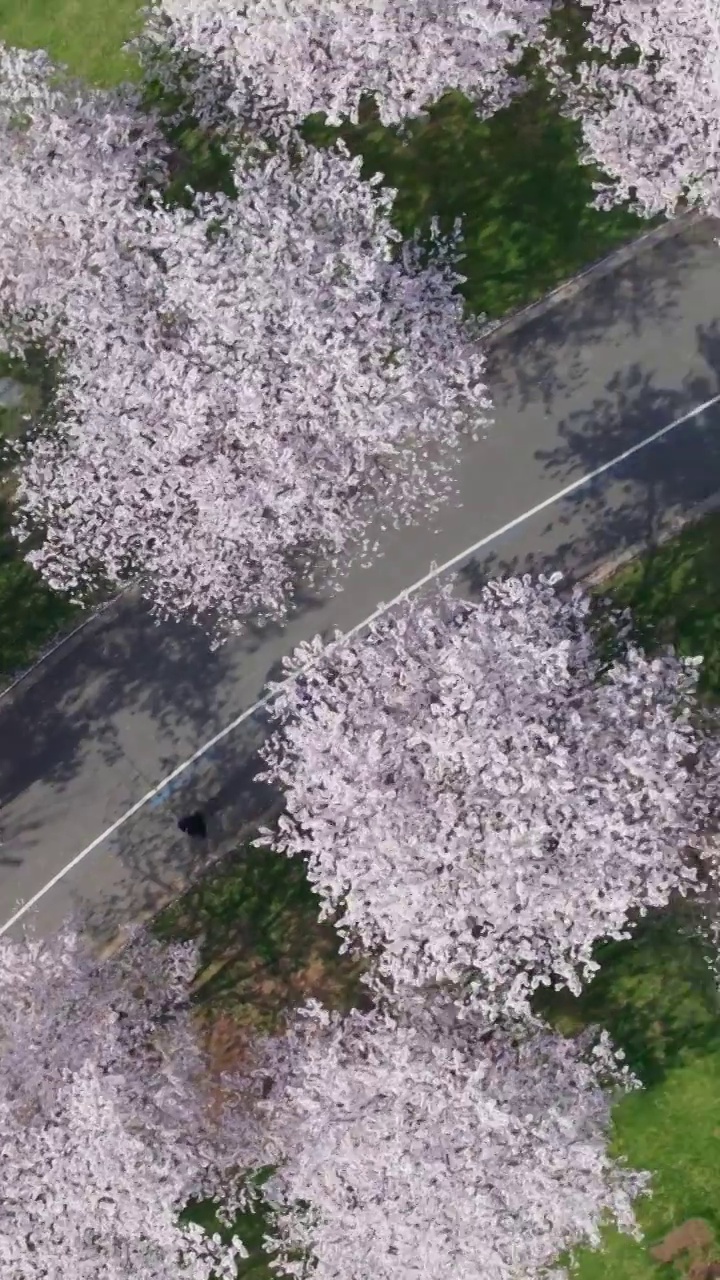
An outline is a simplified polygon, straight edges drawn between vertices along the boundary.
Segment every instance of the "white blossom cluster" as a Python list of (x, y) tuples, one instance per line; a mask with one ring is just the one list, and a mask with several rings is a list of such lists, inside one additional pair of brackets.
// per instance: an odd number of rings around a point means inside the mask
[(555, 1262), (558, 1254), (582, 1244), (598, 1244), (600, 1222), (611, 1219), (620, 1229), (636, 1234), (631, 1200), (646, 1190), (649, 1178), (608, 1157), (606, 1149), (614, 1094), (635, 1084), (603, 1035), (596, 1043), (559, 1037), (538, 1024), (517, 1037), (501, 1027), (489, 1028), (475, 1012), (461, 1019), (451, 998), (411, 999), (401, 1012), (352, 1012), (343, 1018), (312, 1003), (301, 1012), (283, 1039), (268, 1044), (266, 1064), (274, 1082), (263, 1105), (278, 1171), (264, 1189), (277, 1213), (267, 1241), (283, 1274), (306, 1276), (303, 1251), (313, 1255), (316, 1280), (510, 1280), (567, 1275)]
[(620, 201), (631, 200), (638, 211), (648, 217), (661, 213), (674, 216), (680, 197), (715, 214), (720, 212), (720, 9), (714, 0), (594, 0), (587, 25), (588, 47), (614, 59), (632, 47), (640, 55), (636, 65), (584, 61), (574, 81), (561, 71), (562, 47), (550, 42), (548, 64), (558, 85), (568, 97), (564, 109), (581, 121), (585, 146), (584, 161), (596, 163), (612, 181), (597, 183), (596, 207), (607, 208)]
[(244, 1146), (242, 1109), (230, 1107), (221, 1119), (214, 1110), (206, 1086), (206, 1063), (185, 1001), (197, 961), (195, 946), (163, 946), (140, 934), (126, 957), (105, 966), (90, 959), (74, 933), (65, 930), (48, 942), (0, 940), (0, 1275), (29, 1280), (208, 1280), (212, 1277), (234, 1280), (236, 1259), (246, 1254), (238, 1238), (226, 1244), (194, 1225), (180, 1225), (178, 1215), (193, 1197), (216, 1196), (228, 1222), (247, 1201), (236, 1167)]
[[(248, 1203), (242, 1171), (270, 1164), (268, 1246), (283, 1273), (335, 1280), (561, 1280), (561, 1253), (599, 1242), (603, 1221), (635, 1233), (632, 1202), (649, 1181), (606, 1154), (614, 1091), (636, 1085), (606, 1040), (562, 1039), (529, 1014), (529, 997), (541, 983), (578, 989), (593, 974), (598, 940), (627, 936), (635, 916), (696, 884), (688, 849), (711, 820), (711, 760), (695, 720), (697, 667), (669, 653), (651, 660), (635, 648), (607, 664), (595, 640), (587, 596), (558, 593), (556, 578), (494, 582), (471, 604), (442, 589), (431, 599), (407, 601), (360, 639), (301, 645), (288, 664), (304, 674), (276, 695), (279, 730), (265, 749), (267, 779), (284, 788), (288, 807), (270, 841), (281, 853), (306, 856), (310, 881), (347, 947), (361, 945), (373, 960), (374, 1010), (338, 1016), (313, 1003), (261, 1050), (254, 1082), (228, 1079), (221, 1116), (187, 1002), (197, 951), (139, 941), (113, 965), (93, 965), (68, 931), (49, 944), (0, 942), (0, 1273), (29, 1280), (230, 1280), (245, 1249), (177, 1220), (190, 1198), (216, 1197), (226, 1225)], [(370, 518), (405, 522), (442, 501), (462, 433), (483, 431), (489, 409), (478, 329), (464, 321), (455, 256), (437, 238), (430, 265), (391, 228), (393, 192), (360, 180), (361, 161), (304, 147), (292, 130), (311, 111), (357, 120), (362, 94), (372, 92), (386, 124), (412, 117), (449, 88), (463, 89), (489, 114), (522, 87), (512, 68), (549, 13), (549, 0), (419, 0), (159, 0), (139, 46), (146, 57), (190, 59), (200, 111), (282, 124), (283, 144), (242, 150), (233, 163), (237, 198), (196, 196), (190, 209), (166, 208), (157, 194), (168, 172), (168, 146), (134, 90), (94, 92), (60, 79), (45, 56), (0, 48), (0, 331), (9, 352), (39, 341), (60, 361), (55, 425), (26, 443), (18, 489), (21, 532), (44, 528), (45, 542), (30, 558), (54, 586), (74, 589), (137, 577), (162, 614), (214, 615), (226, 630), (285, 614), (297, 581), (318, 567), (336, 583), (351, 557), (367, 555)], [(564, 84), (591, 153), (646, 212), (657, 212), (693, 182), (710, 205), (715, 191), (714, 8), (596, 3), (592, 39), (613, 54), (632, 40), (643, 49), (640, 69), (584, 69), (580, 84)], [(703, 52), (691, 62), (691, 16), (703, 23)]]
[(521, 1013), (538, 984), (564, 984), (574, 992), (594, 970), (593, 948), (600, 939), (625, 937), (632, 914), (662, 905), (695, 882), (695, 868), (683, 852), (711, 815), (710, 759), (692, 722), (698, 666), (669, 654), (651, 660), (635, 648), (605, 671), (589, 620), (590, 600), (578, 589), (560, 596), (553, 580), (522, 578), (490, 583), (475, 604), (458, 601), (447, 587), (434, 598), (407, 602), (360, 639), (323, 646), (319, 638), (295, 651), (290, 664), (308, 673), (279, 692), (274, 706), (282, 727), (264, 748), (268, 778), (284, 789), (287, 809), (272, 840), (287, 855), (306, 855), (309, 879), (348, 946), (356, 943), (376, 957), (377, 974), (395, 990), (472, 979), (486, 1007)]
[(476, 325), (464, 321), (453, 248), (436, 238), (433, 261), (422, 267), (417, 245), (402, 245), (389, 220), (394, 194), (360, 178), (361, 163), (342, 151), (322, 152), (296, 144), (260, 158), (256, 147), (235, 162), (236, 197), (199, 197), (192, 209), (166, 207), (151, 195), (146, 159), (162, 157), (162, 149), (98, 99), (68, 104), (65, 118), (51, 97), (44, 63), (36, 86), (23, 62), (14, 90), (8, 74), (3, 83), (9, 102), (20, 103), (25, 82), (31, 83), (22, 129), (1, 125), (6, 199), (0, 211), (0, 308), (17, 351), (28, 341), (44, 341), (61, 359), (54, 427), (27, 442), (17, 493), (20, 534), (42, 527), (45, 542), (28, 557), (54, 587), (78, 591), (105, 581), (139, 580), (161, 614), (210, 617), (229, 629), (283, 615), (297, 581), (319, 567), (332, 584), (354, 556), (367, 555), (366, 525), (383, 514), (396, 523), (413, 519), (446, 496), (454, 452), (463, 432), (484, 431), (489, 407)]
[(159, 0), (146, 8), (146, 25), (138, 47), (146, 60), (159, 68), (168, 52), (178, 51), (177, 63), (194, 54), (195, 93), (201, 119), (213, 120), (219, 94), (225, 109), (243, 119), (261, 112), (279, 128), (292, 127), (314, 112), (324, 112), (332, 125), (357, 118), (362, 95), (374, 93), (382, 121), (388, 125), (416, 115), (450, 89), (461, 89), (474, 99), (483, 115), (491, 115), (527, 86), (513, 69), (528, 43), (539, 36), (551, 8), (550, 0), (416, 0), (411, 4), (403, 0)]
[[(44, 53), (0, 45), (0, 346), (21, 357), (27, 338), (45, 341), (54, 355), (63, 347), (62, 319), (79, 292), (92, 309), (84, 324), (90, 332), (102, 316), (102, 281), (111, 274), (122, 276), (122, 243), (133, 227), (139, 194), (163, 179), (167, 162), (167, 147), (151, 114), (140, 109), (139, 91), (129, 86), (116, 90), (91, 90), (63, 75)], [(98, 282), (95, 299), (87, 293), (90, 282)]]

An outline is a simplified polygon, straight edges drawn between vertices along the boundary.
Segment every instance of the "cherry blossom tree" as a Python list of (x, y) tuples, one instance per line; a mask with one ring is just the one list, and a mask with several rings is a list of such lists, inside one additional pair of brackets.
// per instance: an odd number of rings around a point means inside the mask
[(600, 1223), (611, 1219), (621, 1230), (635, 1234), (632, 1200), (648, 1188), (648, 1175), (630, 1170), (606, 1154), (612, 1098), (636, 1083), (617, 1058), (607, 1038), (562, 1039), (538, 1022), (519, 1037), (497, 1025), (489, 1028), (474, 1010), (461, 1014), (449, 998), (436, 996), (432, 1001), (414, 998), (398, 1014), (382, 1009), (340, 1017), (313, 1003), (301, 1012), (284, 1037), (268, 1043), (265, 1065), (268, 1076), (263, 1122), (276, 1171), (263, 1190), (276, 1212), (267, 1245), (284, 1274), (328, 1280), (396, 1280), (398, 1276), (438, 1280), (504, 1280), (567, 1275), (564, 1267), (553, 1265), (559, 1254), (581, 1244), (598, 1245)]
[(513, 70), (525, 46), (539, 35), (551, 8), (551, 0), (446, 0), (417, 0), (411, 5), (401, 0), (158, 0), (146, 7), (147, 24), (137, 45), (147, 67), (162, 75), (163, 58), (175, 70), (192, 54), (199, 118), (214, 122), (219, 103), (238, 118), (264, 118), (276, 128), (296, 124), (311, 113), (326, 112), (329, 122), (339, 124), (343, 117), (356, 121), (362, 96), (374, 93), (383, 123), (395, 123), (419, 113), (449, 89), (461, 89), (478, 101), (478, 109), (489, 116), (525, 86)]
[(562, 44), (547, 41), (545, 58), (558, 87), (565, 93), (568, 113), (581, 120), (585, 145), (584, 160), (597, 163), (611, 181), (597, 183), (597, 207), (604, 208), (629, 199), (642, 215), (675, 214), (680, 199), (716, 214), (720, 209), (720, 14), (716, 0), (594, 0), (590, 7), (586, 38), (593, 56), (582, 61), (575, 75), (568, 74)]
[(91, 89), (71, 79), (42, 52), (16, 49), (0, 44), (0, 346), (11, 354), (22, 356), (27, 338), (47, 344), (51, 354), (62, 348), (60, 320), (79, 289), (86, 298), (87, 280), (108, 275), (109, 262), (119, 273), (123, 239), (133, 225), (140, 192), (161, 182), (167, 170), (168, 148), (152, 114), (141, 110), (140, 91), (130, 85), (114, 90)]
[(698, 664), (669, 654), (650, 659), (634, 647), (607, 667), (590, 620), (590, 600), (577, 588), (561, 596), (557, 576), (491, 582), (473, 604), (456, 599), (448, 586), (431, 599), (411, 600), (372, 626), (367, 635), (324, 645), (319, 638), (297, 648), (287, 666), (302, 675), (278, 691), (273, 707), (281, 725), (265, 746), (266, 778), (285, 790), (286, 810), (276, 831), (260, 837), (288, 855), (306, 856), (309, 879), (343, 938), (343, 949), (358, 943), (377, 959), (373, 978), (400, 993), (409, 986), (466, 981), (487, 1006), (522, 1012), (529, 994), (541, 984), (567, 985), (574, 993), (594, 971), (593, 946), (601, 937), (625, 938), (631, 917), (687, 891), (697, 880), (697, 862), (683, 852), (712, 817), (713, 753), (693, 718)]
[(178, 1214), (192, 1198), (218, 1197), (227, 1222), (246, 1201), (246, 1191), (236, 1169), (243, 1152), (243, 1108), (230, 1106), (221, 1114), (208, 1091), (204, 1056), (186, 1001), (197, 963), (193, 945), (163, 947), (140, 933), (119, 960), (102, 964), (88, 956), (75, 934), (66, 928), (51, 941), (0, 939), (0, 1143), (3, 1193), (0, 1202), (0, 1273), (25, 1280), (205, 1280), (235, 1276), (235, 1261), (245, 1253), (239, 1239), (224, 1243), (194, 1225), (179, 1225)]
[[(450, 490), (450, 468), (463, 433), (477, 435), (488, 423), (483, 350), (477, 343), (478, 325), (464, 320), (452, 245), (437, 238), (434, 261), (421, 266), (419, 246), (400, 243), (389, 219), (394, 193), (360, 179), (360, 163), (343, 152), (319, 152), (299, 144), (259, 158), (256, 152), (238, 159), (235, 169), (236, 199), (221, 195), (199, 198), (192, 209), (163, 207), (157, 200), (107, 228), (114, 246), (86, 263), (57, 307), (52, 287), (38, 293), (44, 313), (24, 321), (25, 339), (45, 333), (53, 313), (64, 355), (56, 425), (26, 445), (18, 487), (21, 535), (41, 526), (46, 540), (27, 557), (55, 587), (77, 591), (108, 579), (119, 584), (137, 578), (162, 614), (216, 617), (226, 629), (240, 628), (249, 613), (259, 620), (282, 617), (296, 581), (316, 568), (335, 583), (351, 558), (372, 552), (364, 531), (371, 518), (405, 523), (436, 506)], [(54, 259), (45, 264), (43, 238), (37, 235), (33, 272), (55, 276)]]

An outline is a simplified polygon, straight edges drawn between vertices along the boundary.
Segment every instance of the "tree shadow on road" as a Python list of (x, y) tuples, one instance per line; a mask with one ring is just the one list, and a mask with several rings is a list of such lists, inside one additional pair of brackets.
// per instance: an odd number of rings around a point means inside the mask
[[(0, 802), (6, 804), (38, 780), (61, 791), (90, 756), (98, 756), (109, 769), (125, 759), (129, 772), (150, 786), (175, 767), (187, 750), (176, 745), (179, 733), (194, 749), (223, 729), (232, 713), (223, 700), (232, 671), (239, 661), (259, 649), (268, 637), (282, 634), (282, 628), (249, 627), (246, 634), (216, 649), (204, 631), (188, 622), (158, 624), (147, 604), (130, 592), (44, 662), (42, 667), (0, 700), (0, 722), (3, 741), (13, 746), (0, 757)], [(142, 756), (144, 720), (150, 732), (167, 745), (155, 763), (152, 777), (146, 777)], [(322, 606), (322, 595), (304, 593), (296, 605), (301, 612)], [(137, 755), (132, 749), (137, 738)]]
[[(571, 546), (560, 544), (557, 555), (558, 568), (599, 563), (636, 546), (652, 547), (667, 528), (668, 512), (684, 513), (712, 498), (720, 480), (720, 405), (689, 417), (651, 443), (641, 443), (717, 395), (720, 388), (720, 343), (710, 331), (698, 331), (698, 345), (709, 372), (689, 374), (677, 392), (658, 387), (635, 365), (615, 377), (607, 387), (607, 396), (586, 410), (569, 415), (559, 428), (560, 443), (553, 451), (537, 455), (559, 489), (611, 462), (636, 445), (642, 447), (560, 501), (547, 529), (572, 528)], [(579, 540), (579, 515), (583, 526)]]
[[(538, 451), (535, 455), (553, 482), (551, 493), (581, 481), (572, 492), (554, 500), (484, 554), (471, 557), (459, 574), (461, 589), (473, 595), (493, 576), (560, 571), (572, 581), (639, 549), (651, 550), (676, 526), (679, 516), (714, 500), (720, 476), (720, 404), (696, 415), (622, 461), (613, 461), (626, 451), (689, 412), (688, 408), (710, 400), (720, 390), (720, 342), (709, 331), (698, 332), (698, 345), (710, 370), (707, 375), (691, 373), (679, 390), (655, 387), (653, 377), (634, 364), (612, 379), (605, 394), (589, 407), (570, 414), (559, 426), (560, 443), (550, 451)], [(612, 466), (593, 477), (607, 462)]]
[(501, 328), (488, 339), (488, 380), (493, 397), (498, 407), (511, 401), (523, 409), (538, 403), (549, 414), (556, 412), (556, 402), (586, 383), (596, 345), (615, 341), (619, 349), (626, 342), (641, 338), (650, 318), (670, 326), (682, 311), (682, 291), (695, 245), (711, 245), (720, 228), (720, 223), (710, 219), (686, 229), (683, 235), (663, 240), (611, 270), (601, 269), (559, 303), (535, 315), (532, 311), (507, 330)]
[[(265, 815), (277, 812), (281, 801), (278, 793), (259, 778), (263, 766), (258, 750), (268, 731), (262, 716), (252, 717), (156, 798), (145, 805), (104, 842), (88, 865), (81, 864), (66, 877), (66, 887), (73, 900), (73, 913), (98, 946), (108, 944), (127, 921), (149, 918), (224, 855)], [(177, 828), (179, 818), (197, 809), (203, 812), (208, 826), (207, 839), (188, 837)], [(94, 878), (94, 866), (99, 866), (99, 879)]]

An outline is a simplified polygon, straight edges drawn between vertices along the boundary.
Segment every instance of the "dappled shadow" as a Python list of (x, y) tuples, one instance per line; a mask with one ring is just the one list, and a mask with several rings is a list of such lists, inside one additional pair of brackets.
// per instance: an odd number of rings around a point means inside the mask
[(713, 449), (712, 458), (716, 459), (720, 450), (711, 410), (698, 415), (694, 413), (695, 407), (717, 395), (720, 384), (720, 343), (711, 348), (705, 333), (698, 333), (698, 344), (713, 360), (706, 374), (690, 372), (678, 388), (656, 386), (657, 373), (646, 370), (637, 362), (623, 368), (609, 379), (602, 395), (585, 408), (569, 413), (558, 425), (559, 444), (550, 451), (538, 451), (536, 455), (560, 487), (582, 474), (588, 475), (683, 417), (688, 416), (683, 431), (671, 430), (659, 438), (657, 448), (644, 448), (643, 467), (652, 483), (691, 473), (695, 468), (692, 455), (704, 446)]
[[(266, 644), (269, 638), (282, 634), (289, 623), (324, 605), (334, 589), (331, 572), (322, 552), (317, 548), (295, 556), (285, 553), (289, 571), (289, 589), (285, 595), (285, 614), (281, 620), (258, 621), (258, 613), (237, 613), (233, 618), (231, 630), (226, 619), (211, 611), (200, 613), (193, 619), (180, 619), (176, 624), (170, 619), (170, 624), (199, 631), (205, 635), (213, 648), (222, 647), (229, 642), (250, 654)], [(152, 590), (150, 585), (143, 604), (153, 616)], [(166, 619), (160, 618), (161, 625), (167, 625)], [(350, 558), (357, 552), (349, 551)]]
[(673, 539), (653, 551), (613, 583), (613, 597), (623, 607), (631, 606), (633, 618), (633, 635), (646, 649), (671, 644), (686, 656), (703, 654), (699, 688), (716, 706), (720, 693), (720, 510), (707, 514), (703, 520), (684, 530), (682, 538)]
[(339, 937), (330, 923), (319, 923), (319, 902), (309, 885), (302, 860), (287, 858), (248, 843), (234, 850), (211, 875), (201, 879), (193, 889), (154, 922), (153, 931), (163, 938), (202, 938), (200, 969), (195, 984), (195, 998), (200, 1007), (211, 1007), (213, 1015), (224, 1009), (232, 1013), (234, 1024), (258, 1030), (273, 1030), (289, 1009), (314, 996), (327, 1006), (345, 1008), (361, 999), (360, 980), (363, 962), (339, 954)]
[(4, 742), (13, 743), (13, 755), (3, 753), (0, 763), (0, 795), (5, 802), (40, 778), (57, 787), (73, 776), (85, 752), (98, 753), (106, 764), (113, 765), (126, 751), (113, 720), (122, 711), (150, 716), (168, 733), (180, 715), (200, 729), (213, 720), (206, 690), (222, 674), (223, 654), (213, 654), (205, 637), (190, 627), (155, 624), (144, 604), (132, 595), (117, 602), (104, 615), (47, 660), (39, 672), (30, 676), (0, 702), (0, 723)]
[(467, 278), (461, 289), (471, 311), (498, 316), (541, 295), (600, 255), (644, 232), (648, 224), (622, 207), (603, 212), (590, 208), (596, 174), (591, 167), (577, 163), (579, 127), (563, 115), (540, 81), (488, 119), (480, 118), (473, 103), (458, 92), (447, 93), (420, 118), (406, 121), (403, 128), (383, 127), (370, 107), (358, 123), (331, 130), (320, 117), (311, 117), (302, 128), (306, 136), (320, 146), (341, 134), (352, 153), (363, 157), (363, 177), (382, 172), (386, 183), (398, 192), (392, 210), (392, 220), (406, 239), (418, 228), (424, 233), (435, 216), (445, 232), (462, 219), (463, 275)]
[[(205, 631), (186, 621), (157, 623), (148, 604), (132, 592), (116, 602), (82, 632), (45, 660), (42, 669), (26, 678), (0, 701), (0, 734), (7, 747), (0, 758), (0, 802), (6, 804), (40, 778), (51, 787), (62, 788), (91, 756), (111, 768), (124, 758), (130, 770), (150, 786), (175, 766), (185, 747), (191, 751), (222, 729), (228, 720), (228, 708), (222, 696), (234, 669), (247, 657), (261, 650), (269, 638), (282, 636), (283, 626), (249, 626), (245, 633), (216, 648)], [(305, 590), (297, 597), (291, 617), (325, 604), (322, 593)], [(162, 740), (165, 749), (152, 757), (149, 775), (145, 775), (148, 737)]]
[(653, 913), (639, 923), (631, 941), (605, 943), (596, 950), (601, 969), (578, 999), (566, 993), (543, 993), (536, 999), (536, 1008), (564, 1030), (571, 1032), (582, 1025), (595, 1024), (606, 1027), (616, 1045), (625, 1051), (628, 1064), (646, 1086), (657, 1084), (666, 1073), (695, 1054), (720, 1050), (720, 994), (705, 957), (703, 945), (693, 932), (694, 914), (693, 904), (678, 902), (663, 911)]
[[(108, 839), (103, 859), (93, 865), (91, 875), (87, 867), (69, 875), (67, 889), (73, 900), (73, 912), (79, 912), (83, 928), (98, 945), (112, 940), (124, 922), (151, 917), (189, 883), (229, 852), (257, 822), (280, 810), (281, 799), (278, 793), (257, 777), (264, 767), (257, 752), (267, 733), (266, 717), (257, 712), (150, 802)], [(178, 830), (177, 822), (185, 813), (201, 810), (207, 821), (207, 839), (189, 837)]]
[[(648, 376), (639, 377), (633, 368), (621, 390), (617, 379), (610, 400), (574, 416), (560, 428), (563, 443), (553, 452), (535, 454), (545, 463), (560, 489), (578, 479), (585, 481), (535, 515), (512, 542), (501, 540), (488, 551), (471, 557), (459, 572), (460, 590), (474, 596), (492, 577), (559, 572), (569, 581), (576, 581), (638, 549), (650, 552), (669, 531), (680, 512), (684, 513), (716, 492), (720, 473), (720, 437), (713, 423), (720, 423), (720, 408), (688, 423), (682, 434), (671, 432), (654, 446), (645, 448), (604, 470), (605, 464), (668, 422), (689, 403), (687, 392), (655, 391)], [(596, 469), (600, 474), (585, 480)]]
[[(672, 526), (673, 519), (708, 501), (717, 490), (720, 471), (720, 407), (716, 404), (697, 414), (693, 409), (716, 396), (720, 387), (720, 347), (706, 331), (698, 333), (698, 344), (708, 367), (707, 373), (691, 372), (675, 390), (654, 386), (654, 377), (633, 364), (609, 380), (606, 397), (595, 401), (589, 408), (568, 415), (559, 428), (560, 445), (537, 456), (561, 489), (579, 476), (595, 476), (558, 502), (543, 531), (554, 529), (556, 567), (570, 573), (637, 547), (651, 549)], [(642, 443), (661, 432), (650, 444)], [(567, 527), (567, 542), (560, 534)]]
[(720, 223), (709, 222), (687, 229), (684, 235), (663, 240), (611, 270), (602, 269), (556, 305), (534, 314), (532, 310), (505, 329), (501, 327), (488, 343), (488, 378), (498, 405), (510, 398), (522, 408), (539, 403), (550, 415), (556, 410), (556, 401), (584, 384), (595, 361), (594, 345), (599, 342), (621, 351), (624, 341), (641, 338), (649, 315), (670, 325), (682, 307), (682, 283), (697, 243), (705, 244), (720, 229)]
[[(497, 407), (497, 425), (487, 455), (515, 498), (509, 510), (497, 501), (493, 489), (472, 477), (464, 495), (466, 509), (489, 501), (499, 533), (472, 558), (461, 575), (461, 589), (473, 591), (491, 577), (510, 573), (560, 571), (572, 579), (586, 576), (640, 549), (651, 548), (677, 526), (678, 518), (711, 503), (720, 485), (720, 416), (715, 405), (698, 414), (696, 409), (720, 392), (720, 361), (715, 284), (720, 266), (720, 251), (713, 240), (718, 226), (704, 222), (685, 227), (678, 239), (662, 242), (641, 255), (647, 270), (648, 291), (620, 288), (621, 277), (635, 279), (638, 267), (632, 262), (608, 279), (590, 282), (573, 300), (560, 304), (506, 334), (501, 328), (491, 338), (488, 382)], [(652, 274), (658, 261), (660, 285), (655, 307)], [(607, 290), (611, 309), (601, 306)], [(505, 525), (508, 515), (517, 515), (517, 522)]]

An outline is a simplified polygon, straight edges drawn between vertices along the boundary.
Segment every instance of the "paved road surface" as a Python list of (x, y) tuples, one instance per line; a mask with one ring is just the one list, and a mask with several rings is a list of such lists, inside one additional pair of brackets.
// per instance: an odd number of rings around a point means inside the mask
[[(441, 519), (385, 538), (386, 555), (370, 569), (353, 572), (341, 596), (306, 601), (285, 631), (266, 631), (212, 652), (203, 636), (184, 626), (155, 626), (138, 600), (126, 598), (53, 656), (0, 703), (0, 797), (5, 805), (5, 845), (0, 850), (0, 924), (189, 755), (255, 702), (295, 642), (314, 633), (352, 627), (429, 570), (432, 561), (442, 563), (720, 392), (720, 249), (713, 241), (719, 226), (700, 222), (644, 252), (612, 274), (592, 278), (575, 297), (495, 338), (488, 375), (496, 404), (496, 426), (487, 441), (467, 447), (458, 469), (463, 506), (444, 511)], [(558, 567), (573, 577), (662, 530), (669, 518), (720, 491), (720, 411), (717, 404), (593, 482), (525, 521), (465, 565), (461, 589), (472, 591), (489, 573)], [(174, 828), (180, 811), (197, 802), (209, 811), (215, 848), (268, 801), (254, 779), (254, 752), (266, 724), (262, 713), (247, 721), (182, 779), (182, 788), (145, 807), (97, 847), (38, 902), (38, 929), (53, 930), (70, 910), (80, 911), (89, 934), (100, 943), (112, 937), (122, 921), (157, 906), (191, 868), (186, 840)]]

